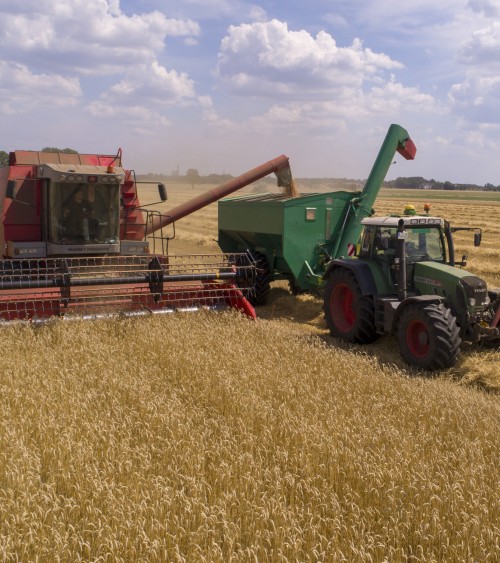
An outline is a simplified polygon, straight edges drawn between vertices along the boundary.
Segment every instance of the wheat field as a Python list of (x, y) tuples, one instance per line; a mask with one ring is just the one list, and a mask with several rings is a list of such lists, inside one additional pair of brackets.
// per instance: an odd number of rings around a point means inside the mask
[[(291, 296), (283, 284), (275, 283), (270, 304), (259, 310), (259, 322), (252, 322), (235, 312), (182, 314), (148, 318), (76, 322), (57, 321), (44, 327), (14, 326), (0, 330), (2, 365), (0, 372), (0, 553), (1, 561), (433, 561), (498, 561), (500, 552), (500, 455), (499, 350), (465, 348), (456, 367), (432, 377), (413, 372), (401, 362), (393, 339), (385, 337), (370, 347), (346, 346), (328, 336), (320, 313), (322, 301), (311, 295)], [(433, 212), (465, 225), (472, 223), (484, 229), (481, 248), (473, 248), (470, 234), (457, 233), (459, 253), (469, 253), (469, 269), (498, 286), (500, 232), (495, 222), (499, 203), (434, 200)], [(175, 252), (216, 249), (216, 204), (180, 221), (170, 249)], [(407, 201), (389, 192), (378, 198), (377, 211), (394, 211)], [(179, 187), (171, 190), (166, 209), (204, 190)]]

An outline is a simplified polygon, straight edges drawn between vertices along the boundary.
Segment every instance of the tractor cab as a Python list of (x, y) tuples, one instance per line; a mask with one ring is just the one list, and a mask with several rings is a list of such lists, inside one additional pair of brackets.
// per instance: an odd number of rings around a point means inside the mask
[[(447, 262), (446, 239), (444, 232), (444, 222), (442, 218), (426, 216), (415, 216), (410, 218), (404, 217), (404, 228), (405, 250), (407, 262), (412, 263), (427, 260), (443, 263)], [(391, 217), (367, 218), (362, 221), (363, 227), (360, 244), (359, 257), (389, 261), (394, 259), (396, 252), (400, 217)]]
[[(430, 262), (438, 264), (447, 264), (449, 257), (445, 233), (444, 222), (441, 218), (429, 216), (415, 216), (409, 217), (390, 216), (365, 218), (362, 222), (363, 228), (360, 240), (357, 258), (368, 263), (378, 281), (379, 288), (386, 294), (395, 293), (398, 286), (398, 273), (403, 263), (406, 271), (405, 282), (406, 289), (413, 290), (414, 284), (415, 264), (423, 262)], [(403, 245), (398, 245), (398, 241), (404, 241)]]

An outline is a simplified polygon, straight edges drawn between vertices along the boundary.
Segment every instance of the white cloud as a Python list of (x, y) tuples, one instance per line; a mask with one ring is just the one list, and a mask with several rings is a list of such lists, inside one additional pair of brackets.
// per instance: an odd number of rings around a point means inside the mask
[(172, 2), (176, 8), (180, 6), (183, 12), (189, 12), (195, 14), (197, 19), (212, 20), (223, 18), (229, 18), (233, 20), (242, 20), (260, 21), (266, 12), (264, 8), (259, 4), (250, 3), (246, 0), (182, 0), (182, 2)]
[(337, 27), (344, 28), (348, 27), (348, 22), (344, 16), (338, 13), (334, 12), (330, 12), (325, 14), (322, 19), (327, 23), (333, 26)]
[(78, 79), (55, 74), (39, 74), (32, 72), (27, 66), (0, 61), (0, 113), (9, 114), (22, 113), (43, 107), (58, 108), (72, 106), (77, 104), (82, 95), (80, 84)]
[[(194, 83), (185, 73), (179, 73), (174, 70), (169, 71), (154, 61), (153, 63), (142, 68), (134, 68), (134, 72), (113, 85), (99, 97), (97, 101), (89, 104), (88, 110), (94, 115), (102, 115), (113, 116), (117, 112), (130, 111), (130, 116), (136, 115), (136, 117), (149, 116), (151, 112), (159, 111), (163, 108), (188, 102), (194, 100), (195, 96)], [(138, 113), (137, 108), (144, 107), (144, 113)]]
[[(194, 98), (194, 83), (185, 72), (166, 68), (157, 61), (164, 49), (166, 37), (180, 37), (194, 45), (200, 33), (200, 26), (191, 19), (168, 18), (158, 11), (140, 14), (126, 15), (121, 11), (119, 0), (41, 0), (27, 0), (21, 4), (10, 6), (0, 19), (0, 44), (4, 59), (12, 61), (2, 74), (0, 85), (0, 95), (5, 92), (4, 112), (39, 105), (57, 106), (75, 104), (82, 96), (81, 79), (86, 93), (92, 96), (86, 103), (89, 114), (101, 117), (125, 114), (129, 120), (164, 123), (168, 121), (163, 115), (165, 108), (184, 103)], [(115, 82), (111, 87), (105, 82), (98, 82), (100, 76), (113, 77)], [(105, 91), (98, 95), (98, 87)]]
[[(16, 3), (0, 0), (2, 16), (0, 23), (0, 99), (5, 137), (25, 146), (36, 128), (42, 136), (56, 134), (68, 144), (95, 143), (95, 129), (101, 132), (98, 140), (134, 144), (139, 154), (150, 159), (156, 144), (160, 153), (195, 152), (211, 166), (214, 159), (246, 163), (249, 155), (288, 151), (292, 143), (304, 165), (319, 171), (318, 161), (329, 174), (332, 148), (343, 149), (341, 160), (356, 148), (359, 136), (373, 138), (375, 144), (389, 122), (397, 122), (408, 128), (419, 145), (418, 163), (428, 162), (433, 175), (447, 178), (446, 165), (454, 174), (491, 180), (496, 172), (483, 147), (494, 147), (500, 138), (500, 0), (416, 0), (402, 4), (399, 0), (344, 0), (308, 3), (258, 2), (251, 0), (49, 0), (25, 0)], [(176, 134), (165, 133), (165, 127), (174, 125)], [(40, 146), (58, 142), (39, 139)], [(155, 169), (157, 159), (143, 165)], [(430, 148), (424, 157), (425, 142)]]
[(329, 97), (333, 91), (359, 87), (367, 80), (375, 78), (384, 71), (404, 67), (401, 63), (382, 53), (376, 53), (368, 48), (364, 48), (361, 41), (356, 38), (349, 47), (339, 47), (333, 37), (322, 30), (314, 37), (305, 30), (290, 31), (286, 23), (275, 20), (264, 23), (244, 24), (230, 27), (227, 36), (222, 40), (217, 67), (217, 73), (221, 80), (235, 91), (241, 94), (274, 97), (288, 96), (300, 98)]
[[(465, 68), (462, 80), (453, 84), (450, 89), (448, 97), (453, 109), (463, 118), (468, 128), (475, 127), (480, 123), (500, 123), (500, 22), (494, 22), (490, 25), (473, 31), (469, 39), (465, 41), (459, 55), (459, 61)], [(492, 10), (492, 2), (478, 1), (473, 3), (476, 9), (487, 10)]]
[(471, 38), (464, 43), (460, 56), (461, 62), (467, 65), (478, 65), (482, 67), (486, 67), (493, 66), (492, 70), (498, 74), (500, 70), (500, 22), (495, 22), (485, 28), (479, 29), (473, 32)]
[(310, 137), (321, 135), (335, 135), (347, 130), (354, 123), (390, 122), (396, 116), (407, 115), (443, 115), (446, 111), (432, 96), (420, 92), (417, 88), (404, 86), (392, 76), (389, 82), (374, 86), (366, 91), (360, 88), (347, 89), (339, 93), (334, 99), (326, 100), (292, 101), (285, 103), (276, 103), (271, 106), (261, 115), (254, 115), (242, 121), (231, 121), (220, 117), (214, 108), (210, 97), (199, 104), (204, 106), (205, 121), (221, 130), (242, 130), (260, 135), (273, 134), (279, 137), (296, 135)]
[(41, 0), (37, 2), (23, 2), (16, 10), (12, 8), (0, 18), (0, 41), (4, 58), (10, 58), (19, 62), (36, 61), (38, 65), (90, 74), (106, 74), (126, 69), (132, 64), (146, 63), (154, 60), (159, 52), (163, 50), (166, 37), (197, 37), (200, 32), (199, 24), (190, 19), (170, 19), (158, 11), (137, 15), (127, 16), (121, 12), (118, 0), (73, 0), (69, 2), (62, 0)]
[(248, 16), (252, 21), (261, 22), (268, 20), (268, 17), (266, 12), (263, 8), (259, 6), (255, 6), (251, 5), (249, 8), (248, 12)]
[(399, 0), (385, 0), (381, 1), (365, 0), (359, 0), (351, 5), (353, 19), (375, 28), (384, 29), (388, 32), (412, 31), (418, 28), (423, 34), (428, 26), (440, 25), (453, 19), (454, 15), (459, 14), (466, 8), (467, 0), (442, 0), (438, 3), (434, 0), (417, 0), (403, 3)]
[(397, 82), (393, 76), (390, 81), (381, 86), (374, 86), (365, 97), (366, 106), (370, 108), (370, 112), (377, 113), (392, 113), (394, 116), (403, 111), (409, 113), (413, 112), (423, 114), (441, 113), (445, 111), (431, 95), (421, 92), (417, 87), (408, 87), (399, 82)]
[(484, 14), (487, 17), (496, 17), (500, 16), (500, 0), (469, 0), (468, 5), (473, 11)]
[(458, 113), (469, 122), (468, 127), (472, 121), (476, 127), (478, 123), (500, 123), (500, 76), (482, 76), (478, 73), (474, 71), (469, 71), (462, 82), (453, 85), (450, 90), (449, 99), (454, 109)]

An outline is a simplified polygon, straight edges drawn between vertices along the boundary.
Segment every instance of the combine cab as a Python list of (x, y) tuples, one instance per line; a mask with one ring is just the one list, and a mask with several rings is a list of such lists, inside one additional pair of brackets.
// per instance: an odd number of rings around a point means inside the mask
[[(164, 214), (140, 206), (134, 172), (123, 168), (121, 150), (115, 155), (95, 155), (17, 151), (9, 154), (9, 166), (0, 169), (0, 206), (1, 212), (0, 241), (3, 247), (3, 258), (0, 262), (0, 319), (4, 321), (23, 320), (42, 322), (53, 316), (97, 317), (116, 313), (136, 315), (206, 308), (234, 307), (254, 318), (255, 312), (245, 297), (254, 290), (255, 264), (247, 253), (183, 256), (169, 256), (167, 250), (169, 237), (164, 230), (179, 219), (273, 172), (279, 177), (289, 175), (288, 158), (282, 156), (250, 171)], [(166, 201), (165, 186), (158, 184), (160, 199)]]

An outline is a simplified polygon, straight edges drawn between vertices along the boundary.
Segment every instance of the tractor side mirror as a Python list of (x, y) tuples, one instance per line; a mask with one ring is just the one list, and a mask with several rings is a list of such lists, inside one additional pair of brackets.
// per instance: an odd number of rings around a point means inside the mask
[(481, 232), (474, 234), (474, 246), (476, 247), (480, 246), (481, 242)]
[(14, 199), (15, 195), (15, 180), (11, 179), (12, 180), (8, 180), (6, 188), (5, 197), (9, 199)]
[(165, 186), (163, 183), (159, 183), (158, 186), (158, 188), (159, 196), (162, 202), (167, 201), (168, 197), (167, 195), (167, 191)]

